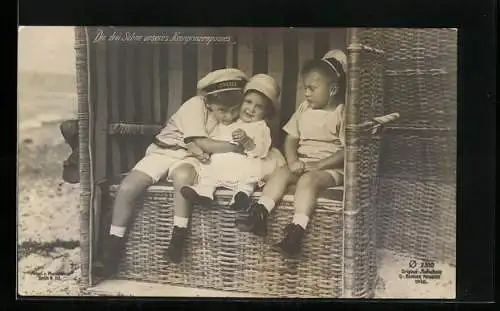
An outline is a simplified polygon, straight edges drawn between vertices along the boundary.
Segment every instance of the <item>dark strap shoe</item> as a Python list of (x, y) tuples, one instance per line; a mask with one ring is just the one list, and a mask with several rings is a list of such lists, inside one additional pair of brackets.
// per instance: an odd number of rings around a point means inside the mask
[(267, 236), (267, 228), (268, 212), (266, 208), (261, 204), (257, 203), (253, 205), (248, 209), (248, 215), (244, 217), (235, 220), (235, 224), (238, 229), (243, 232), (251, 232), (258, 236), (263, 237)]
[(199, 195), (194, 189), (188, 186), (182, 186), (180, 190), (181, 195), (187, 200), (194, 204), (197, 204), (208, 208), (213, 207), (213, 201), (211, 198)]
[(233, 204), (230, 205), (230, 209), (238, 211), (243, 211), (248, 210), (251, 201), (249, 197), (246, 193), (242, 192), (239, 192), (235, 195)]
[(104, 240), (102, 262), (102, 266), (97, 268), (96, 273), (98, 277), (105, 278), (109, 278), (115, 275), (118, 271), (118, 266), (125, 247), (125, 238), (112, 235), (108, 235)]
[(288, 258), (296, 258), (300, 254), (301, 250), (301, 242), (303, 237), (305, 233), (305, 229), (299, 225), (295, 224), (290, 224), (285, 227), (285, 236), (282, 241), (274, 245), (273, 245), (272, 249), (280, 253), (284, 256)]
[(173, 263), (181, 263), (182, 259), (188, 233), (187, 228), (183, 228), (175, 226), (173, 228), (171, 240), (169, 245), (166, 251), (166, 259)]

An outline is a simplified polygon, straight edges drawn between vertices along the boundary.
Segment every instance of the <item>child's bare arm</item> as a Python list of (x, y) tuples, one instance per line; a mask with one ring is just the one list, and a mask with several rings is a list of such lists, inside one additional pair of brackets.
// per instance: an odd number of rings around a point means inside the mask
[(232, 144), (228, 142), (215, 140), (208, 138), (205, 137), (201, 138), (196, 138), (191, 141), (199, 146), (204, 152), (212, 154), (213, 153), (217, 153), (238, 152), (242, 152), (242, 147), (237, 145)]
[(289, 170), (293, 173), (298, 174), (303, 174), (305, 167), (305, 163), (299, 160), (297, 152), (298, 147), (299, 139), (294, 137), (288, 134), (285, 139), (284, 150), (285, 156)]
[(271, 146), (272, 142), (271, 134), (269, 128), (266, 126), (257, 132), (253, 133), (253, 137), (249, 136), (244, 130), (240, 129), (234, 131), (232, 136), (234, 141), (239, 143), (243, 146), (244, 150), (248, 156), (258, 158), (262, 158), (266, 156)]
[(290, 135), (287, 135), (285, 139), (284, 146), (284, 152), (287, 163), (290, 164), (299, 161), (297, 151), (298, 147), (299, 139), (294, 137)]
[(344, 163), (344, 159), (345, 153), (343, 149), (336, 152), (336, 153), (329, 157), (323, 159), (319, 161), (315, 162), (306, 163), (305, 166), (305, 170), (307, 171), (318, 170), (333, 169), (338, 168), (343, 168)]

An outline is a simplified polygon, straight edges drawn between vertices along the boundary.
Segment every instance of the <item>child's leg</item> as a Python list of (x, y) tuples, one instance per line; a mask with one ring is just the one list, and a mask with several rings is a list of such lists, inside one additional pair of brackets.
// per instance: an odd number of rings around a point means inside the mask
[(132, 170), (122, 182), (119, 189), (114, 204), (111, 225), (108, 235), (105, 236), (103, 241), (102, 268), (97, 270), (96, 273), (99, 277), (107, 278), (115, 274), (117, 270), (118, 262), (121, 257), (125, 244), (124, 237), (128, 223), (130, 222), (136, 200), (141, 193), (149, 186), (153, 183), (153, 179), (149, 176), (139, 171)]
[(212, 161), (211, 164), (197, 165), (198, 171), (198, 177), (196, 183), (188, 186), (184, 186), (181, 190), (183, 197), (192, 203), (196, 204), (207, 205), (211, 205), (213, 199), (213, 195), (215, 191), (217, 184), (217, 171), (214, 166)]
[(137, 198), (151, 185), (164, 176), (170, 166), (177, 160), (166, 155), (152, 154), (147, 154), (131, 171), (122, 182), (119, 189), (114, 203), (111, 227), (108, 235), (104, 237), (103, 258), (102, 256), (103, 269), (96, 272), (103, 277), (109, 277), (115, 273), (124, 247), (124, 237), (127, 226), (130, 222)]
[(292, 224), (288, 225), (286, 229), (286, 236), (281, 242), (275, 245), (274, 249), (280, 252), (286, 256), (292, 257), (296, 255), (300, 252), (301, 247), (300, 243), (314, 208), (316, 204), (317, 197), (319, 192), (329, 187), (337, 185), (337, 183), (334, 177), (329, 173), (325, 171), (315, 171), (306, 173), (299, 178), (295, 195), (295, 200), (294, 204), (295, 208), (295, 214), (293, 217)]
[(205, 207), (209, 207), (213, 205), (214, 193), (218, 183), (216, 179), (209, 175), (208, 175), (206, 170), (202, 169), (200, 171), (200, 175), (198, 179), (198, 183), (194, 185), (185, 185), (180, 188), (180, 192), (184, 199), (185, 199), (193, 204), (199, 204)]
[(247, 196), (251, 196), (253, 193), (255, 189), (256, 185), (257, 184), (253, 182), (249, 183), (243, 182), (239, 182), (236, 189), (236, 193), (240, 193), (239, 192), (246, 194)]
[(297, 181), (298, 177), (289, 171), (288, 167), (285, 166), (278, 169), (272, 174), (264, 187), (262, 196), (256, 204), (251, 206), (246, 217), (242, 218), (236, 220), (236, 226), (242, 231), (251, 232), (259, 236), (263, 236), (267, 235), (267, 221), (268, 215), (275, 206), (276, 202), (281, 198), (290, 184)]
[(213, 200), (214, 198), (214, 193), (217, 185), (217, 181), (210, 178), (204, 177), (200, 177), (199, 182), (199, 183), (193, 186), (189, 186), (194, 190), (195, 190), (198, 195)]
[(191, 204), (181, 195), (180, 190), (183, 186), (188, 185), (193, 185), (197, 174), (195, 168), (190, 164), (185, 163), (180, 165), (173, 170), (169, 176), (172, 180), (174, 189), (174, 216), (184, 218), (189, 218), (191, 214)]
[[(300, 225), (305, 229), (316, 204), (317, 197), (319, 192), (329, 187), (336, 185), (336, 182), (332, 175), (324, 171), (312, 171), (314, 172), (309, 172), (300, 177), (298, 181), (294, 199), (295, 214), (294, 219), (294, 223)], [(296, 223), (295, 218), (297, 218), (305, 220), (304, 221), (298, 220)]]
[[(112, 225), (110, 234), (113, 234), (122, 237), (124, 236), (126, 226), (130, 220), (135, 204), (136, 199), (150, 186), (154, 183), (153, 179), (148, 175), (140, 171), (132, 170), (123, 180), (120, 186), (114, 202), (112, 221)], [(116, 234), (117, 229), (119, 231), (123, 230), (123, 233)]]
[(196, 171), (193, 165), (185, 163), (180, 165), (173, 170), (169, 176), (172, 179), (174, 188), (174, 217), (173, 221), (174, 225), (169, 246), (166, 252), (166, 256), (170, 259), (171, 262), (177, 263), (181, 261), (187, 235), (187, 229), (191, 212), (191, 205), (189, 201), (184, 198), (180, 192), (181, 188), (186, 185), (191, 185), (194, 183), (196, 176)]
[(280, 200), (285, 193), (289, 185), (294, 183), (298, 181), (298, 176), (290, 172), (287, 166), (283, 166), (275, 171), (270, 177), (266, 183), (263, 189), (261, 198), (259, 199), (258, 203), (264, 205), (269, 213), (274, 207), (277, 201)]
[(113, 210), (112, 225), (111, 234), (123, 237), (124, 231), (130, 220), (134, 208), (135, 202), (140, 195), (150, 186), (162, 178), (168, 170), (178, 159), (168, 155), (149, 153), (149, 147), (146, 156), (140, 160), (122, 182), (116, 197)]

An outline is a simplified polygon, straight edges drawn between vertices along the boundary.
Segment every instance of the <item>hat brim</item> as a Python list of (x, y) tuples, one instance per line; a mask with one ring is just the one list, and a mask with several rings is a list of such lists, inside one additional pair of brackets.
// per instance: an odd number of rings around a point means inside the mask
[(218, 93), (230, 91), (242, 91), (242, 88), (226, 88), (228, 89), (213, 90), (215, 91), (204, 92), (205, 95), (217, 94)]

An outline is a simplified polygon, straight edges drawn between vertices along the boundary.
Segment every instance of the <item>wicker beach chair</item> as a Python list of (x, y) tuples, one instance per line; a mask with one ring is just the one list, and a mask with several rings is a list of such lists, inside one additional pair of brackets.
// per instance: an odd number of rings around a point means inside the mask
[[(209, 70), (229, 66), (241, 68), (248, 73), (267, 72), (281, 82), (283, 92), (277, 118), (272, 125), (273, 139), (283, 139), (279, 129), (295, 110), (293, 104), (303, 95), (297, 89), (298, 68), (305, 59), (319, 56), (334, 46), (348, 51), (348, 72), (345, 185), (320, 194), (300, 259), (288, 260), (269, 250), (270, 243), (281, 238), (283, 228), (293, 215), (293, 197), (290, 191), (271, 215), (269, 237), (262, 239), (238, 231), (233, 225), (237, 212), (228, 209), (229, 193), (221, 188), (216, 193), (217, 209), (194, 208), (185, 260), (179, 265), (170, 265), (161, 257), (169, 242), (173, 220), (172, 186), (164, 181), (152, 186), (137, 204), (137, 211), (127, 237), (126, 253), (120, 265), (119, 278), (134, 280), (249, 293), (277, 297), (372, 297), (377, 279), (377, 247), (400, 250), (431, 258), (454, 258), (454, 223), (444, 221), (446, 217), (454, 217), (453, 197), (455, 185), (449, 180), (436, 186), (435, 181), (423, 181), (417, 177), (433, 176), (444, 166), (433, 163), (438, 152), (451, 152), (452, 143), (447, 143), (446, 151), (434, 143), (442, 141), (434, 127), (447, 126), (445, 113), (440, 115), (432, 125), (413, 132), (415, 121), (422, 125), (432, 113), (426, 112), (422, 94), (428, 94), (433, 103), (444, 94), (443, 105), (433, 109), (452, 109), (454, 81), (449, 67), (437, 72), (457, 52), (450, 47), (454, 37), (446, 30), (347, 29), (312, 34), (302, 31), (251, 32), (231, 29), (230, 35), (237, 39), (234, 45), (196, 45), (113, 43), (91, 44), (97, 28), (76, 28), (79, 116), (78, 124), (81, 197), (81, 212), (82, 286), (88, 287), (100, 282), (93, 276), (93, 268), (99, 258), (101, 236), (107, 227), (113, 199), (123, 175), (134, 165), (168, 116), (188, 97), (194, 95), (194, 81)], [(421, 70), (422, 61), (429, 66), (425, 72), (440, 81), (441, 91), (415, 78), (405, 70)], [(416, 243), (406, 245), (404, 225), (417, 233)], [(418, 90), (399, 94), (395, 89), (416, 84)], [(412, 54), (434, 41), (432, 53)], [(416, 163), (420, 164), (417, 174), (407, 168)], [(443, 202), (436, 198), (434, 190), (446, 195)], [(433, 156), (423, 159), (417, 157), (422, 150)], [(159, 29), (133, 31), (147, 33), (166, 31)], [(426, 199), (422, 201), (414, 194), (416, 188)], [(429, 237), (438, 237), (431, 248), (423, 249), (430, 246)], [(409, 225), (405, 217), (409, 215), (413, 218)], [(422, 138), (430, 132), (430, 140)], [(428, 221), (430, 215), (440, 217)], [(446, 132), (451, 137), (453, 128)], [(406, 156), (414, 162), (407, 163)], [(112, 33), (115, 29), (103, 29)], [(446, 245), (444, 253), (439, 249)]]

